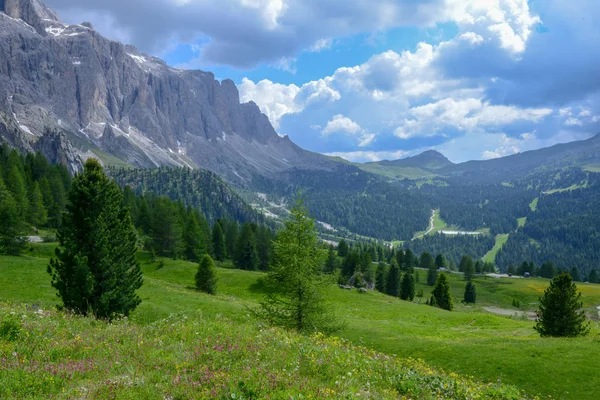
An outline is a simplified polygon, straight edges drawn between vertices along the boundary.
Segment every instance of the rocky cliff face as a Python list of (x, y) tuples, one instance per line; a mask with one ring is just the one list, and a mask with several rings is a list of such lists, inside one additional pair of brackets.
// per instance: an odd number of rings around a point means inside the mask
[(231, 80), (217, 81), (210, 72), (175, 70), (160, 60), (140, 53), (133, 47), (106, 39), (94, 30), (91, 24), (67, 25), (60, 22), (56, 15), (38, 0), (0, 0), (0, 118), (0, 135), (14, 145), (25, 149), (40, 148), (50, 151), (52, 146), (37, 144), (44, 135), (51, 133), (53, 139), (72, 147), (63, 152), (83, 158), (94, 156), (106, 161), (113, 159), (108, 154), (137, 167), (153, 167), (163, 165), (199, 167), (211, 170), (241, 183), (255, 174), (266, 175), (292, 168), (329, 169), (332, 163), (324, 157), (302, 150), (286, 138), (280, 138), (255, 103), (240, 104), (237, 88)]

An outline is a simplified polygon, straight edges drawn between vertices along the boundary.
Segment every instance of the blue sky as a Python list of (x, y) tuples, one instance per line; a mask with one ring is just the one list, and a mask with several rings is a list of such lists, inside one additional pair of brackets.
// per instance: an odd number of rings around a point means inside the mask
[(142, 51), (160, 57), (175, 67), (213, 71), (218, 79), (230, 78), (239, 86), (241, 101), (254, 101), (269, 118), (279, 134), (289, 135), (294, 142), (309, 150), (338, 155), (357, 162), (406, 157), (431, 148), (439, 150), (453, 161), (492, 158), (588, 137), (600, 131), (600, 46), (600, 30), (595, 26), (600, 17), (600, 3), (595, 0), (331, 0), (127, 0), (47, 0), (67, 22), (91, 21), (103, 35), (137, 46)]

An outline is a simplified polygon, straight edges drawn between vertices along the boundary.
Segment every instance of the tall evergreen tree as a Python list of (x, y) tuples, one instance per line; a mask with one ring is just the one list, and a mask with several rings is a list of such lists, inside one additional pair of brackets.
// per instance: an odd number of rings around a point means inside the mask
[(444, 272), (439, 274), (438, 279), (432, 292), (432, 296), (435, 301), (435, 305), (440, 308), (450, 311), (452, 311), (453, 307), (453, 303), (450, 291), (450, 287), (449, 282)]
[(355, 249), (350, 249), (346, 255), (342, 263), (342, 276), (347, 279), (354, 275), (355, 272), (360, 271), (360, 260), (361, 262), (360, 253)]
[(212, 237), (213, 247), (212, 245), (214, 257), (218, 261), (224, 261), (226, 257), (227, 252), (224, 232), (220, 222), (216, 221), (213, 226)]
[(430, 286), (434, 286), (437, 280), (438, 271), (436, 266), (434, 265), (433, 265), (428, 268), (427, 281), (427, 285)]
[(402, 279), (401, 283), (400, 298), (403, 300), (413, 301), (415, 294), (415, 281), (413, 275), (408, 273), (404, 273)]
[(600, 278), (596, 269), (593, 269), (590, 273), (588, 277), (588, 281), (589, 283), (593, 283), (595, 284), (600, 283)]
[(272, 244), (272, 233), (270, 229), (265, 225), (257, 226), (256, 233), (256, 239), (259, 262), (259, 269), (263, 271), (267, 271), (269, 267), (270, 259), (270, 255)]
[(151, 213), (151, 223), (152, 245), (157, 254), (170, 257), (177, 258), (180, 253), (182, 245), (182, 233), (181, 220), (176, 206), (167, 197), (160, 197), (155, 200)]
[(447, 262), (445, 258), (442, 254), (438, 254), (436, 257), (435, 262), (437, 269), (447, 268)]
[(325, 264), (324, 271), (327, 273), (333, 273), (338, 267), (338, 261), (337, 254), (333, 246), (329, 246), (328, 249), (328, 255)]
[(47, 222), (47, 212), (43, 202), (42, 194), (38, 182), (32, 182), (30, 186), (28, 208), (27, 218), (28, 222), (36, 228), (38, 228)]
[(382, 293), (386, 293), (387, 283), (386, 285), (387, 279), (387, 266), (384, 262), (380, 262), (378, 265), (376, 273), (376, 281), (375, 286), (376, 290), (377, 290)]
[(581, 310), (583, 306), (581, 299), (581, 293), (577, 291), (577, 287), (572, 278), (568, 273), (561, 273), (552, 279), (549, 286), (540, 299), (539, 309), (537, 311), (537, 321), (534, 329), (543, 337), (547, 336), (562, 337), (573, 337), (585, 335), (589, 332), (589, 322), (586, 323), (585, 313)]
[(468, 256), (464, 255), (461, 259), (459, 266), (459, 270), (464, 273), (464, 280), (468, 280), (466, 281), (472, 280), (472, 278), (475, 272), (474, 264), (472, 258)]
[(388, 273), (386, 281), (386, 293), (391, 296), (399, 297), (400, 293), (400, 288), (401, 272), (396, 260), (397, 259), (392, 259), (392, 261)]
[(570, 272), (571, 278), (572, 276), (573, 281), (579, 282), (581, 281), (581, 277), (579, 269), (580, 268), (574, 267), (571, 268)]
[(7, 189), (11, 192), (16, 204), (18, 215), (21, 220), (26, 220), (29, 206), (25, 180), (22, 172), (17, 165), (12, 165), (8, 171), (8, 174), (5, 182)]
[(465, 287), (464, 300), (465, 303), (476, 303), (476, 288), (472, 281), (468, 281)]
[(290, 217), (285, 223), (285, 228), (279, 232), (273, 244), (272, 267), (265, 281), (266, 293), (261, 305), (260, 314), (273, 323), (305, 332), (313, 332), (317, 331), (330, 332), (338, 327), (335, 319), (331, 314), (323, 296), (323, 291), (327, 282), (321, 275), (322, 253), (319, 248), (317, 233), (313, 222), (299, 199), (297, 205), (290, 211)]
[(258, 251), (256, 247), (256, 240), (254, 232), (250, 223), (244, 223), (236, 245), (236, 252), (234, 262), (236, 268), (244, 270), (257, 270), (259, 261), (258, 255)]
[(235, 250), (239, 233), (238, 225), (235, 221), (231, 221), (227, 220), (227, 227), (225, 230), (225, 235), (227, 251), (227, 256), (233, 259), (235, 256)]
[(19, 254), (24, 248), (26, 243), (26, 239), (23, 235), (23, 222), (19, 215), (17, 205), (13, 197), (4, 184), (2, 177), (0, 175), (0, 254), (13, 255)]
[(420, 257), (419, 262), (419, 267), (423, 269), (428, 269), (432, 268), (432, 267), (437, 269), (435, 264), (435, 260), (431, 254), (427, 252), (423, 252)]
[(346, 257), (349, 251), (349, 247), (347, 243), (344, 239), (340, 239), (342, 240), (338, 243), (338, 256), (342, 257)]
[(52, 277), (52, 283), (63, 303), (64, 308), (84, 315), (91, 313), (99, 318), (111, 319), (118, 315), (128, 315), (141, 301), (135, 292), (142, 284), (142, 277), (139, 265), (136, 259), (136, 235), (128, 209), (124, 207), (121, 192), (118, 186), (106, 177), (98, 161), (90, 158), (85, 164), (83, 173), (75, 177), (69, 193), (69, 204), (58, 232), (60, 246), (56, 251), (56, 257), (51, 260), (48, 271)]
[(542, 264), (540, 268), (540, 274), (539, 272), (540, 277), (551, 279), (558, 274), (558, 269), (555, 264), (551, 261), (547, 261)]
[(203, 232), (201, 231), (200, 226), (194, 213), (189, 212), (186, 218), (182, 233), (183, 258), (193, 262), (199, 262), (204, 255), (208, 253), (205, 244), (206, 240), (203, 236)]
[(404, 265), (403, 269), (404, 271), (412, 273), (416, 265), (415, 260), (415, 256), (413, 252), (409, 249), (406, 249), (404, 253)]
[(216, 269), (213, 261), (209, 254), (205, 254), (202, 258), (199, 264), (195, 277), (195, 285), (197, 290), (204, 292), (208, 294), (216, 294), (218, 281)]

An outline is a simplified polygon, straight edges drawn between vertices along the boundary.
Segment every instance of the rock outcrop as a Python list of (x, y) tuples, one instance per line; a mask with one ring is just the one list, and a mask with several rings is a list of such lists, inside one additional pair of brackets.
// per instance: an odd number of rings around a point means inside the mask
[(0, 60), (0, 135), (12, 143), (28, 143), (32, 149), (46, 132), (58, 132), (83, 159), (91, 153), (108, 163), (107, 153), (132, 165), (140, 167), (154, 167), (163, 165), (200, 167), (208, 169), (242, 184), (256, 174), (266, 175), (292, 168), (309, 169), (330, 169), (333, 163), (322, 156), (302, 150), (287, 138), (282, 138), (275, 132), (268, 119), (253, 102), (240, 104), (238, 89), (231, 80), (217, 81), (212, 73), (200, 71), (188, 71), (172, 68), (161, 60), (141, 53), (136, 48), (103, 38), (89, 22), (71, 26), (60, 22), (56, 15), (38, 0), (0, 0)]

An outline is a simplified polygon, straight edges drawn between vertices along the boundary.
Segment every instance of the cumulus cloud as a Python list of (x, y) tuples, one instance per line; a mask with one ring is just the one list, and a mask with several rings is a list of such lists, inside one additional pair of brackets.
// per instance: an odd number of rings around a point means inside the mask
[(335, 152), (327, 153), (327, 155), (334, 157), (340, 157), (346, 160), (353, 162), (374, 162), (384, 160), (394, 160), (406, 157), (412, 153), (402, 150), (398, 150), (394, 151), (364, 151), (342, 152)]
[(326, 136), (333, 133), (344, 133), (358, 138), (358, 147), (364, 147), (370, 144), (375, 139), (376, 135), (361, 128), (361, 126), (349, 118), (339, 114), (334, 116), (332, 120), (328, 121), (326, 127), (322, 130), (322, 134)]

